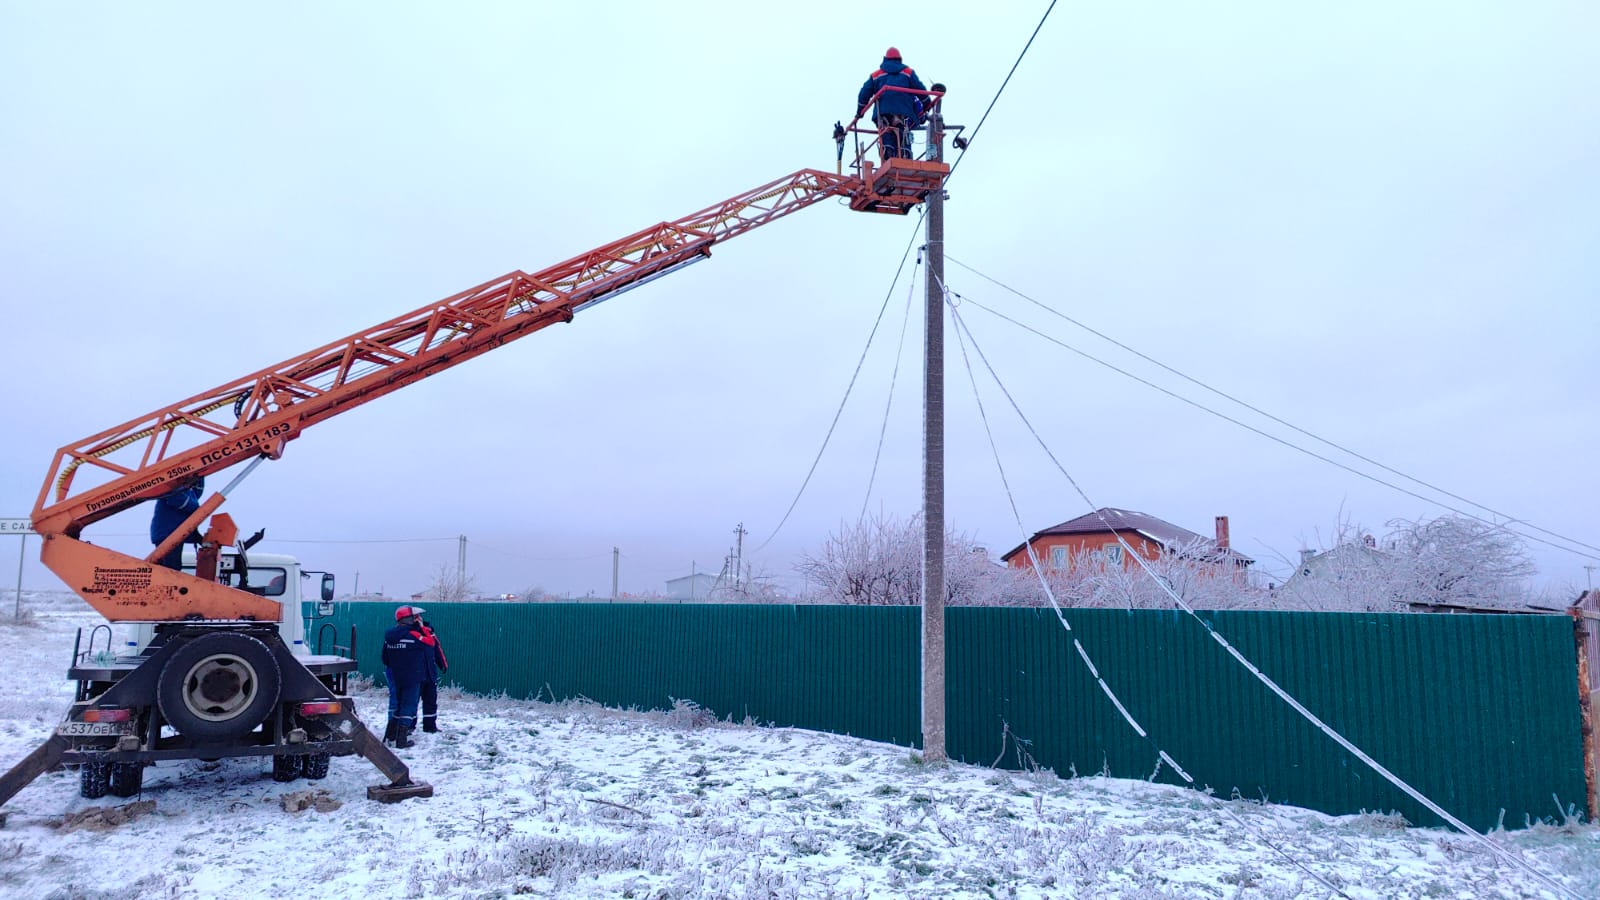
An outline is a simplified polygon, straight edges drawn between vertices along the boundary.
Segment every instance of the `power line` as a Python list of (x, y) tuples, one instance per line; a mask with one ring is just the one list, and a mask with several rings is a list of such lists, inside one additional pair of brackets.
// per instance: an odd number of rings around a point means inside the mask
[[(1498, 529), (1502, 529), (1530, 541), (1587, 558), (1600, 560), (1600, 555), (1588, 553), (1512, 528), (1509, 523), (1504, 524), (1492, 521), (1468, 511), (1393, 483), (1270, 433), (1173, 391), (1040, 331), (968, 297), (951, 292), (969, 304), (1099, 365), (1181, 402), (1275, 442), (1367, 480)], [(1580, 543), (1564, 537), (1571, 543)]]
[(1037, 36), (1056, 5), (1056, 0), (1052, 0), (1020, 53), (974, 129), (972, 135), (966, 138), (967, 148), (961, 148), (961, 154), (951, 166), (950, 178), (964, 158), (969, 147), (998, 101)]
[(925, 211), (918, 218), (889, 288), (885, 295), (860, 357), (822, 442), (800, 487), (788, 508), (772, 532), (752, 553), (759, 553), (774, 539), (792, 514), (810, 482), (838, 424), (884, 316), (915, 242), (922, 218), (926, 215)]
[(610, 552), (573, 556), (539, 557), (529, 556), (519, 552), (505, 550), (485, 543), (478, 539), (472, 539), (471, 543), (474, 548), (487, 550), (495, 554), (520, 561), (533, 562), (554, 562), (587, 561), (611, 557)]
[(269, 543), (326, 544), (375, 544), (400, 543), (458, 542), (459, 536), (435, 538), (369, 539), (286, 539), (272, 538)]
[(1298, 426), (1220, 389), (1213, 387), (1150, 356), (1050, 306), (1011, 287), (956, 259), (947, 257), (958, 266), (1113, 345), (1203, 389), (1321, 443), (1421, 486), (1533, 530), (1600, 553), (1600, 546), (1596, 546), (1535, 525), (1522, 518), (1499, 511), (1408, 474)]
[(902, 361), (916, 286), (916, 273), (921, 264), (922, 257), (919, 251), (917, 258), (917, 262), (908, 281), (908, 289), (900, 337), (886, 401), (872, 467), (858, 520), (864, 520), (877, 473), (886, 436), (899, 369)]

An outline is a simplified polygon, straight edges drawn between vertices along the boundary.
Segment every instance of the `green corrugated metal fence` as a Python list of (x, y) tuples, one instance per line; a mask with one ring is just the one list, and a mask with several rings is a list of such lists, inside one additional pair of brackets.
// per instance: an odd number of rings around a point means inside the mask
[[(947, 748), (951, 757), (975, 764), (1051, 768), (1061, 775), (1102, 773), (1182, 783), (1171, 767), (1158, 763), (1158, 747), (1220, 796), (1238, 795), (1338, 813), (1395, 809), (1417, 824), (1440, 822), (1294, 712), (1234, 660), (1195, 621), (1176, 611), (1069, 610), (1070, 635), (1047, 609), (951, 608), (947, 616)], [(1557, 802), (1584, 808), (1585, 786), (1572, 623), (1559, 616), (1209, 612), (1201, 615), (1252, 661), (1328, 724), (1446, 809), (1475, 827), (1522, 826), (1527, 818), (1557, 816)], [(630, 604), (431, 604), (427, 610), (450, 655), (449, 682), (471, 692), (560, 700), (581, 696), (609, 706), (662, 709), (686, 698), (724, 717), (847, 734), (909, 747), (919, 744), (920, 610), (906, 607)], [(337, 604), (334, 620), (343, 635), (355, 624), (361, 671), (377, 674), (383, 631), (392, 625), (393, 604)], [(1099, 688), (1071, 644), (1079, 637), (1104, 679), (1150, 737), (1140, 738)]]

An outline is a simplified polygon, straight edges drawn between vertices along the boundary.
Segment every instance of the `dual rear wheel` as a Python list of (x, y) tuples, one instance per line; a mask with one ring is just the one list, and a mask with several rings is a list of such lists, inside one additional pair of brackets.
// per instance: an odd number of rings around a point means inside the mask
[[(157, 680), (156, 699), (162, 718), (182, 735), (201, 743), (225, 743), (244, 739), (268, 718), (279, 702), (283, 676), (272, 650), (264, 642), (244, 633), (221, 631), (195, 637), (174, 652), (164, 665)], [(89, 800), (105, 796), (132, 797), (142, 789), (143, 763), (85, 763), (80, 770), (80, 794)], [(328, 776), (330, 759), (329, 753), (273, 756), (272, 779), (286, 783), (302, 776), (314, 780)]]
[(137, 762), (120, 762), (116, 763), (85, 763), (80, 768), (80, 793), (84, 798), (95, 799), (108, 795), (125, 798), (138, 795), (142, 788), (144, 764)]
[(272, 777), (275, 782), (290, 782), (302, 776), (309, 780), (319, 780), (328, 776), (332, 755), (324, 752), (304, 755), (282, 755), (273, 757)]

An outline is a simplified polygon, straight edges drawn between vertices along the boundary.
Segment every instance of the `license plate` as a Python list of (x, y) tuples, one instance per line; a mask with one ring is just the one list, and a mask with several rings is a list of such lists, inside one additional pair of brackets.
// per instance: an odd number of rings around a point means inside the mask
[(117, 736), (134, 734), (136, 723), (131, 722), (65, 722), (58, 726), (56, 734), (70, 736)]

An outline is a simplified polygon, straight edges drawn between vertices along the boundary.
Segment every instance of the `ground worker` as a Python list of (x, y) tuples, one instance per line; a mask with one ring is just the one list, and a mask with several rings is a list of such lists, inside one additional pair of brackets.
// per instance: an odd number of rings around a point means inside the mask
[(438, 685), (441, 675), (448, 670), (448, 662), (442, 647), (442, 643), (428, 622), (419, 619), (418, 628), (414, 633), (425, 644), (431, 648), (431, 652), (428, 656), (428, 665), (421, 689), (422, 731), (433, 734), (438, 731), (437, 719), (438, 705)]
[(908, 88), (924, 92), (925, 87), (913, 70), (904, 64), (899, 50), (891, 46), (885, 52), (883, 60), (878, 69), (871, 73), (858, 94), (857, 117), (863, 114), (874, 97), (878, 96), (872, 119), (878, 127), (880, 138), (880, 156), (885, 160), (896, 157), (911, 158), (909, 130), (921, 117), (921, 98), (917, 95), (894, 91), (878, 94), (885, 87)]
[(421, 690), (434, 651), (419, 636), (422, 607), (402, 606), (395, 611), (396, 625), (385, 633), (381, 662), (389, 680), (391, 701), (389, 722), (384, 738), (398, 748), (411, 747), (410, 733), (415, 729)]

